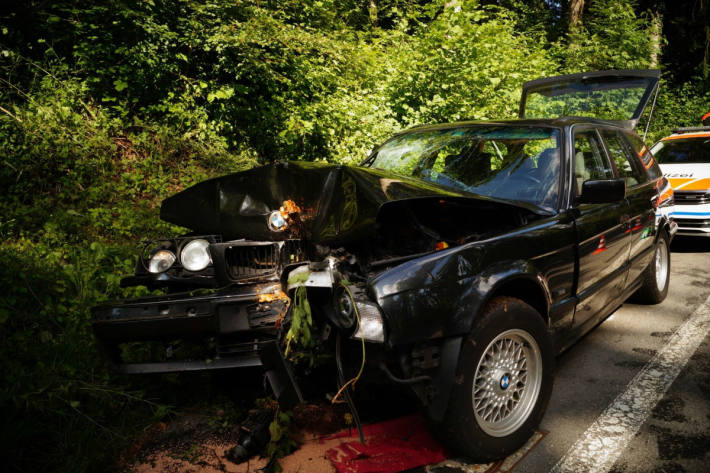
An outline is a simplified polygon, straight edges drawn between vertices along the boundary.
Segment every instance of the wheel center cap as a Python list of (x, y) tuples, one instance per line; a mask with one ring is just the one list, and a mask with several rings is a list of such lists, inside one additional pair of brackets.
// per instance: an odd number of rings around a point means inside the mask
[(500, 385), (501, 389), (506, 390), (510, 383), (510, 377), (508, 374), (504, 374), (501, 378), (500, 381)]

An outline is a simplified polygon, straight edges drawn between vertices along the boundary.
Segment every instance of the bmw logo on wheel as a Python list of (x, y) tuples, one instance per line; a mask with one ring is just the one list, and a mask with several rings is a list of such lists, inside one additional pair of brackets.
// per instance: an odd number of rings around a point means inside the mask
[(509, 385), (510, 382), (509, 375), (506, 374), (501, 378), (500, 383), (501, 388), (505, 390)]

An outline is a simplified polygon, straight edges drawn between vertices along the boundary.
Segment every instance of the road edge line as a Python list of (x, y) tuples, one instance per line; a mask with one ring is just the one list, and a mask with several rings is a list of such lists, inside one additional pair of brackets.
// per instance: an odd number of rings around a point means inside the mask
[(591, 425), (550, 471), (550, 473), (607, 473), (644, 423), (657, 403), (661, 400), (667, 391), (710, 330), (710, 295), (674, 333), (666, 344), (636, 375), (627, 386)]

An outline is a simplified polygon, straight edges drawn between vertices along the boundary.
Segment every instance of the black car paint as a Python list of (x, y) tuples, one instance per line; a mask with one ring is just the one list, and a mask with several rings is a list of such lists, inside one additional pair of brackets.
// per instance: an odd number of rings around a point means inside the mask
[[(662, 230), (670, 231), (666, 219), (656, 222), (651, 202), (658, 192), (653, 179), (628, 191), (626, 198), (613, 204), (577, 204), (573, 185), (573, 134), (576, 127), (622, 129), (609, 122), (590, 119), (569, 118), (552, 120), (520, 120), (494, 123), (553, 127), (563, 131), (561, 187), (558, 208), (554, 212), (525, 203), (501, 201), (370, 168), (308, 163), (287, 163), (265, 166), (201, 183), (164, 201), (160, 217), (201, 234), (216, 233), (228, 239), (274, 240), (286, 237), (269, 231), (265, 223), (267, 214), (289, 198), (300, 202), (307, 217), (301, 230), (312, 244), (311, 256), (316, 258), (319, 246), (343, 246), (355, 255), (389, 223), (381, 217), (390, 209), (413, 204), (456, 206), (466, 224), (484, 228), (479, 237), (445, 249), (380, 260), (373, 256), (362, 262), (370, 270), (365, 291), (382, 309), (387, 333), (386, 353), (400, 354), (422, 343), (436, 343), (440, 348), (440, 360), (431, 388), (424, 397), (435, 420), (444, 414), (462, 338), (469, 333), (476, 316), (495, 295), (511, 295), (525, 300), (545, 318), (557, 350), (562, 351), (614, 310), (639, 287), (638, 273), (649, 264), (654, 243)], [(124, 305), (142, 306), (143, 302), (129, 302), (103, 306), (94, 310), (96, 332), (100, 339), (122, 324), (132, 327), (124, 334), (139, 338), (160, 336), (158, 323), (146, 324), (145, 320), (112, 319), (106, 315), (120, 313)], [(214, 314), (220, 310), (214, 307), (230, 306), (218, 297), (210, 302)], [(494, 215), (504, 216), (509, 225), (489, 225)], [(477, 126), (481, 123), (460, 123), (430, 127)], [(634, 241), (644, 230), (649, 237), (640, 243)], [(596, 252), (602, 238), (607, 242), (604, 252)], [(219, 321), (211, 321), (214, 332), (221, 333)], [(633, 228), (630, 223), (638, 217), (641, 227)], [(252, 290), (249, 300), (254, 302), (258, 294)], [(175, 313), (172, 318), (182, 318), (183, 313)], [(417, 374), (403, 367), (403, 373)]]

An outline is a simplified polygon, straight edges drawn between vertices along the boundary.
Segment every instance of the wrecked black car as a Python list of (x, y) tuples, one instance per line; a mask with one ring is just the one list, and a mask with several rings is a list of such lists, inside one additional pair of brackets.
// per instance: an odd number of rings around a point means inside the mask
[[(340, 389), (359, 377), (358, 364), (366, 356), (368, 371), (413, 391), (440, 437), (457, 453), (480, 460), (500, 459), (523, 444), (540, 422), (552, 390), (554, 357), (619, 307), (631, 294), (648, 303), (659, 303), (667, 295), (670, 270), (669, 245), (677, 227), (662, 209), (672, 202), (672, 191), (634, 128), (658, 84), (658, 71), (607, 71), (526, 82), (519, 121), (470, 122), (414, 127), (384, 142), (360, 167), (302, 162), (277, 163), (205, 181), (162, 202), (161, 219), (191, 229), (187, 235), (150, 242), (139, 259), (135, 274), (123, 280), (123, 285), (165, 289), (165, 295), (116, 302), (93, 308), (93, 329), (117, 369), (125, 374), (262, 367), (279, 402), (289, 405), (301, 400), (299, 363), (325, 353), (337, 368)], [(126, 354), (125, 342), (159, 341), (155, 358), (137, 361)], [(612, 112), (611, 119), (558, 117), (572, 114), (597, 116)], [(340, 362), (347, 350), (356, 368)]]

